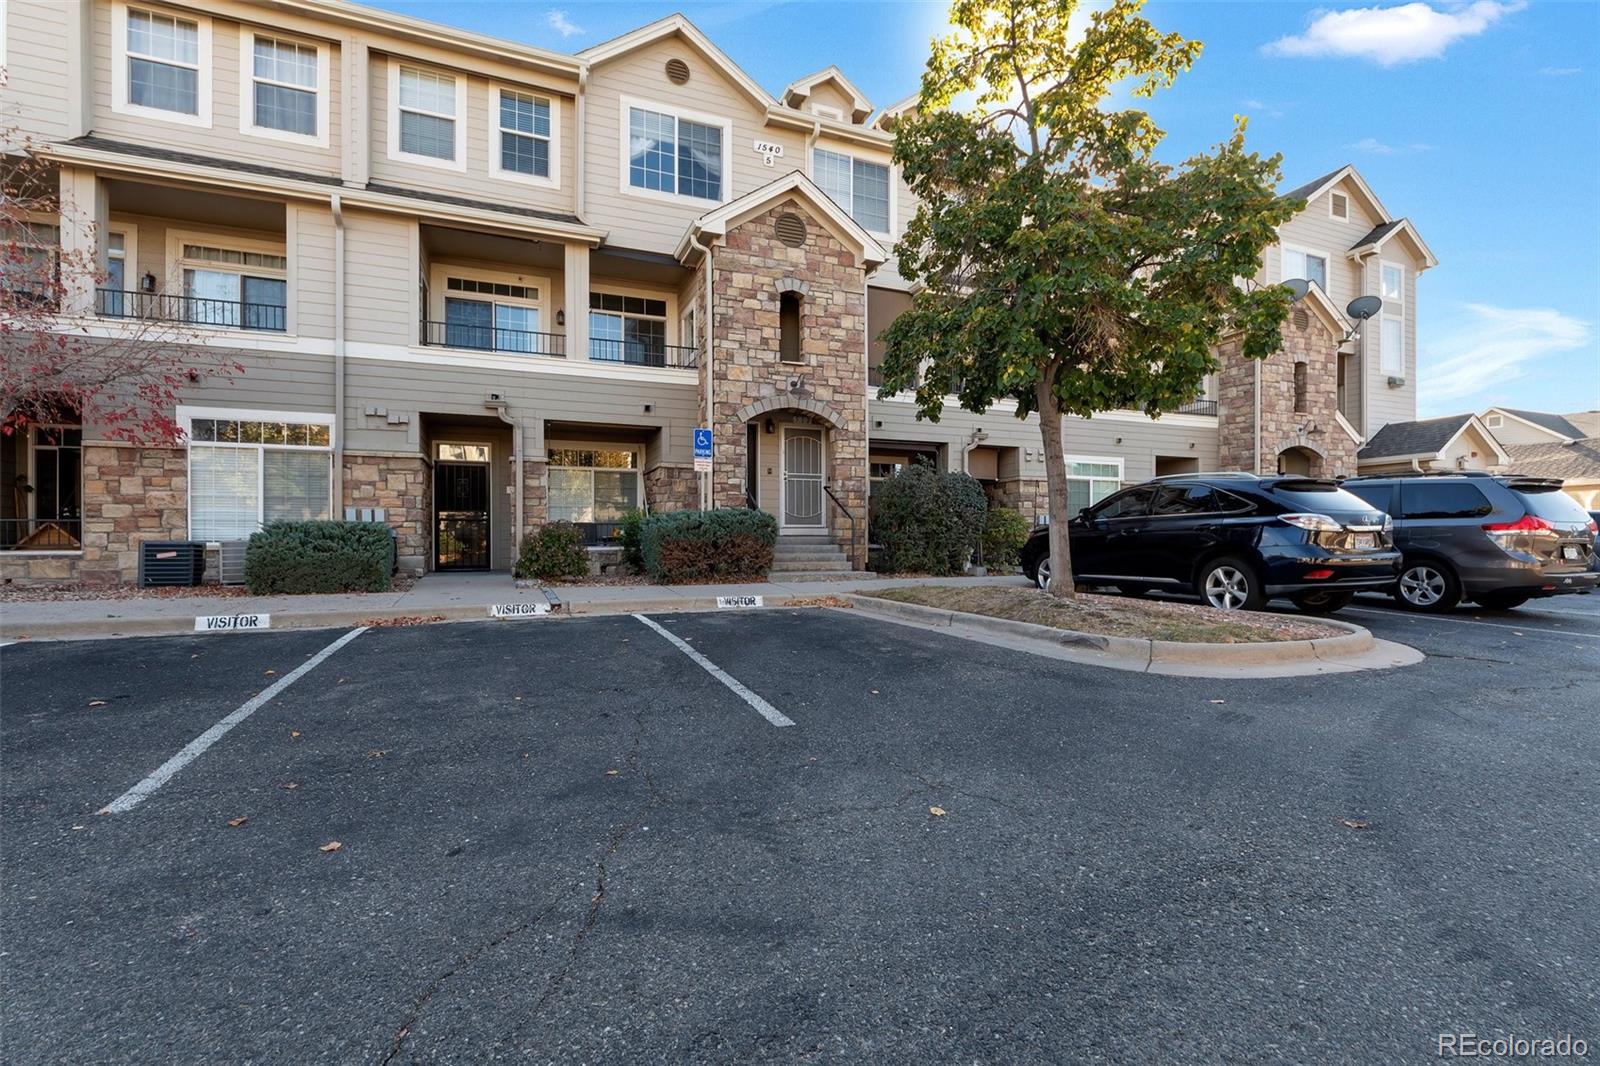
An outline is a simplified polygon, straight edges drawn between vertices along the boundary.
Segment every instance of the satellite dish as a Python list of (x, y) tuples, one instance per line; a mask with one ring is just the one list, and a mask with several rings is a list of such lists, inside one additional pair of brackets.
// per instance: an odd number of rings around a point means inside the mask
[(1382, 299), (1376, 296), (1367, 295), (1358, 297), (1349, 303), (1346, 310), (1349, 317), (1358, 321), (1365, 321), (1378, 313), (1382, 306)]
[(1291, 291), (1293, 301), (1297, 302), (1306, 296), (1311, 284), (1308, 280), (1300, 278), (1286, 280), (1283, 285)]

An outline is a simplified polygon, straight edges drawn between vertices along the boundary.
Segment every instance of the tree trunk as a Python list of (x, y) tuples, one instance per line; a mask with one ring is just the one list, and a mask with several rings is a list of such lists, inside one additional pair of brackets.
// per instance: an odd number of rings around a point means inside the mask
[(1055, 368), (1053, 365), (1041, 378), (1036, 393), (1046, 463), (1048, 504), (1050, 592), (1057, 597), (1070, 599), (1075, 595), (1068, 530), (1070, 520), (1063, 431), (1060, 407), (1052, 388)]

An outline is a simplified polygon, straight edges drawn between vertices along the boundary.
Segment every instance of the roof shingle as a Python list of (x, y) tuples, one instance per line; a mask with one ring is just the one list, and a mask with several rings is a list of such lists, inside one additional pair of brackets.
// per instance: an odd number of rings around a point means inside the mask
[(1358, 458), (1368, 461), (1392, 457), (1433, 454), (1442, 449), (1474, 416), (1469, 413), (1426, 420), (1390, 423), (1382, 427), (1358, 453)]
[(1590, 437), (1565, 444), (1557, 442), (1509, 447), (1512, 471), (1519, 474), (1568, 480), (1600, 480), (1600, 438)]

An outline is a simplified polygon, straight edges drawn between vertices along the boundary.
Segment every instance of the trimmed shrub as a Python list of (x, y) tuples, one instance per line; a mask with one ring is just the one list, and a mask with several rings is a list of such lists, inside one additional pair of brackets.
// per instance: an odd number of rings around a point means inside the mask
[(983, 558), (986, 566), (1016, 566), (1019, 561), (1021, 548), (1027, 540), (1030, 530), (1028, 521), (1015, 508), (997, 507), (988, 511), (983, 539)]
[(964, 473), (940, 473), (925, 465), (914, 463), (880, 484), (874, 496), (871, 523), (872, 539), (881, 546), (880, 562), (876, 564), (887, 572), (943, 574), (962, 574), (983, 535), (988, 502), (979, 481)]
[(548, 580), (588, 576), (589, 571), (589, 556), (583, 544), (582, 532), (573, 524), (566, 522), (548, 523), (531, 535), (524, 537), (513, 575), (519, 579)]
[(620, 526), (620, 541), (626, 565), (635, 572), (644, 570), (641, 539), (643, 523), (646, 516), (642, 509), (634, 508), (625, 513)]
[(390, 531), (384, 523), (312, 520), (271, 522), (250, 537), (246, 552), (246, 583), (251, 594), (304, 594), (387, 591), (390, 587), (394, 545)]
[(675, 583), (736, 578), (763, 578), (772, 565), (778, 532), (776, 519), (766, 512), (748, 508), (723, 508), (705, 511), (689, 510), (653, 514), (643, 521), (641, 533), (641, 552), (645, 570), (658, 582)]

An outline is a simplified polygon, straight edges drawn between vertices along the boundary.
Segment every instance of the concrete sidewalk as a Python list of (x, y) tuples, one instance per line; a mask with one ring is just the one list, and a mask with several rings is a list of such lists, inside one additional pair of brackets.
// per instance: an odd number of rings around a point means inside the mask
[(706, 610), (717, 608), (717, 597), (760, 596), (767, 606), (893, 584), (968, 584), (1002, 582), (1025, 585), (1022, 577), (873, 579), (672, 586), (644, 585), (560, 585), (520, 588), (508, 573), (431, 574), (424, 576), (410, 590), (387, 593), (258, 597), (229, 595), (0, 603), (0, 640), (75, 639), (192, 633), (198, 616), (268, 614), (271, 629), (322, 628), (409, 620), (444, 621), (488, 619), (491, 605), (524, 604), (551, 611), (551, 616)]

